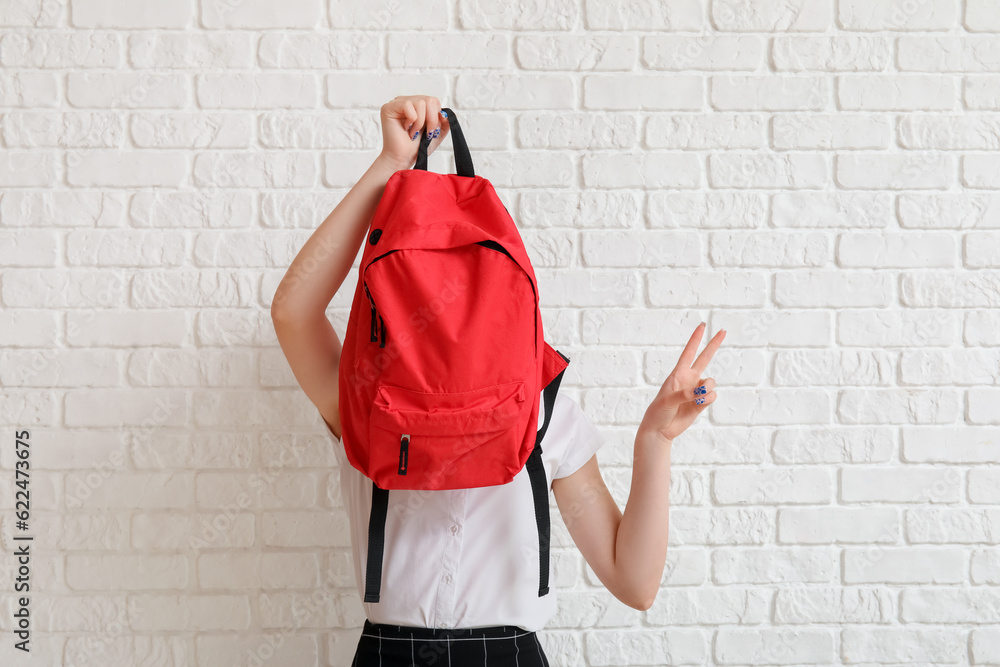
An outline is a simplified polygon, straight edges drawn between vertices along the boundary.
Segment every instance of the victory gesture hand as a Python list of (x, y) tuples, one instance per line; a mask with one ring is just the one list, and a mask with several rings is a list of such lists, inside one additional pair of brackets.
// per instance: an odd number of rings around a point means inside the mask
[(676, 366), (667, 378), (645, 413), (639, 428), (639, 433), (646, 433), (671, 441), (683, 432), (716, 398), (714, 378), (702, 378), (701, 375), (719, 347), (725, 335), (725, 330), (720, 330), (709, 342), (696, 360), (695, 353), (704, 334), (705, 324), (701, 323), (695, 330), (681, 354)]

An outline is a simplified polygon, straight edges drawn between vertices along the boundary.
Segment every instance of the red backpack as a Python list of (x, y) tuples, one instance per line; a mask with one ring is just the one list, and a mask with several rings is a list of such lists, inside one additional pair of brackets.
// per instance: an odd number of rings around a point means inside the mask
[[(364, 602), (378, 602), (389, 489), (462, 489), (507, 484), (526, 465), (531, 483), (539, 542), (539, 597), (548, 593), (549, 493), (541, 458), (541, 443), (548, 426), (558, 388), (569, 359), (544, 341), (535, 275), (513, 219), (487, 179), (475, 175), (469, 150), (454, 110), (446, 108), (457, 174), (441, 174), (427, 171), (427, 135), (424, 129), (414, 169), (396, 171), (388, 180), (373, 218), (363, 253), (340, 362), (339, 401), (345, 451), (350, 464), (373, 481)], [(544, 409), (543, 422), (539, 428), (539, 409)]]

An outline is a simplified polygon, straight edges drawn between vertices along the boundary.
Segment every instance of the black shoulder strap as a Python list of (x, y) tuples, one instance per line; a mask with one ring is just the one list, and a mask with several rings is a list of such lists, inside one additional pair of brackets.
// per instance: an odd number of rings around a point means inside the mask
[(388, 499), (389, 490), (380, 488), (372, 481), (372, 503), (369, 524), (367, 559), (364, 602), (379, 603), (385, 535), (385, 524), (387, 515)]
[[(565, 368), (543, 389), (544, 420), (536, 435), (536, 441), (525, 466), (528, 472), (532, 490), (535, 517), (539, 540), (539, 597), (546, 595), (549, 591), (548, 581), (549, 577), (550, 510), (548, 486), (541, 457), (542, 449), (541, 444), (549, 425), (560, 383), (565, 372)], [(372, 481), (372, 502), (369, 523), (366, 575), (364, 602), (379, 603), (382, 571), (389, 489), (382, 489)]]
[(543, 389), (544, 421), (537, 433), (535, 445), (526, 463), (532, 489), (535, 516), (539, 542), (539, 583), (538, 596), (542, 597), (549, 592), (549, 547), (550, 539), (549, 490), (541, 455), (543, 450), (541, 444), (549, 425), (560, 383), (565, 372), (565, 368)]

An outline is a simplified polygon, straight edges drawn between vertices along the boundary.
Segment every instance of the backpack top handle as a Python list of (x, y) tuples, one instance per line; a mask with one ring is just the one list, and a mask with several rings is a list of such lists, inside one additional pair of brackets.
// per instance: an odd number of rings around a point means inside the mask
[[(457, 116), (451, 108), (441, 108), (447, 115), (448, 124), (453, 146), (457, 175), (471, 177), (475, 176), (471, 155)], [(427, 170), (427, 150), (430, 142), (428, 138), (426, 124), (422, 131), (417, 157), (414, 169)]]

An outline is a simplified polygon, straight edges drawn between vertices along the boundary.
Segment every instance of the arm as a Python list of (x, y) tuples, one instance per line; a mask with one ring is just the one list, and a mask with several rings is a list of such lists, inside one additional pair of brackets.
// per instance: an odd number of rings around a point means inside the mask
[(277, 287), (270, 311), (278, 341), (296, 379), (308, 397), (316, 406), (336, 437), (341, 438), (338, 377), (341, 343), (325, 313), (328, 305), (343, 283), (358, 253), (387, 182), (392, 174), (413, 164), (418, 146), (411, 132), (419, 132), (425, 122), (429, 133), (440, 127), (443, 133), (427, 147), (430, 154), (447, 133), (446, 125), (438, 120), (441, 107), (436, 98), (425, 96), (400, 96), (381, 107), (383, 150), (359, 180), (304, 244)]
[(714, 378), (701, 379), (701, 374), (725, 337), (724, 329), (717, 333), (692, 365), (692, 361), (703, 332), (700, 324), (689, 341), (677, 364), (646, 411), (634, 443), (632, 479), (626, 507), (623, 514), (605, 485), (595, 457), (569, 477), (552, 480), (552, 488), (568, 530), (582, 554), (603, 584), (614, 596), (629, 606), (641, 610), (651, 608), (659, 589), (667, 554), (671, 443), (716, 399)]
[(277, 339), (297, 381), (324, 418), (337, 438), (341, 436), (339, 412), (339, 363), (342, 347), (341, 342), (325, 312), (328, 305), (345, 280), (360, 247), (386, 182), (395, 170), (393, 166), (379, 157), (310, 237), (297, 254), (275, 292), (270, 311)]
[(552, 488), (563, 519), (576, 545), (603, 585), (618, 599), (632, 608), (644, 610), (651, 606), (659, 588), (665, 564), (667, 547), (670, 467), (670, 444), (640, 435), (636, 437), (630, 494), (623, 515), (603, 480), (596, 455), (572, 475), (552, 480)]

